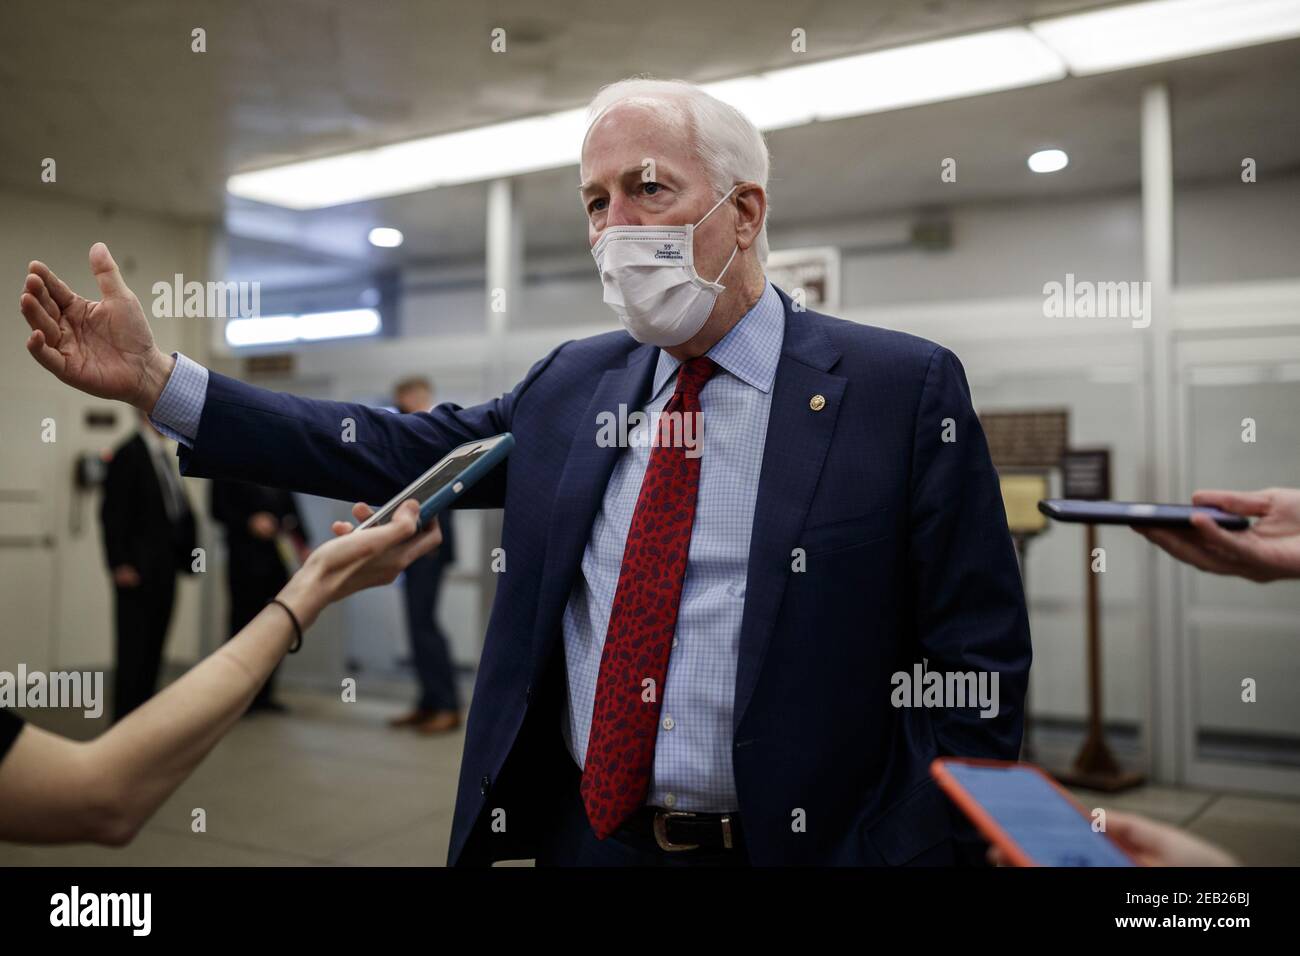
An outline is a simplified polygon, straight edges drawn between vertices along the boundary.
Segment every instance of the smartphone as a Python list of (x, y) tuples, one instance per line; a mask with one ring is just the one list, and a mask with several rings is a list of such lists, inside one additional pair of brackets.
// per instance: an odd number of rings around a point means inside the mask
[(1191, 527), (1191, 516), (1196, 513), (1206, 514), (1227, 530), (1244, 530), (1249, 527), (1248, 519), (1213, 507), (1205, 506), (1068, 499), (1047, 499), (1038, 501), (1039, 511), (1057, 521), (1091, 524), (1117, 524), (1135, 526)]
[(507, 432), (491, 438), (469, 442), (458, 446), (359, 525), (357, 531), (387, 523), (400, 505), (407, 500), (413, 498), (420, 502), (418, 529), (422, 529), (484, 475), (506, 458), (514, 444), (513, 435)]
[(999, 847), (1014, 866), (1126, 867), (1138, 864), (1104, 833), (1093, 830), (1091, 816), (1069, 794), (1037, 766), (1015, 762), (938, 757), (931, 765), (931, 774), (942, 789), (990, 843)]

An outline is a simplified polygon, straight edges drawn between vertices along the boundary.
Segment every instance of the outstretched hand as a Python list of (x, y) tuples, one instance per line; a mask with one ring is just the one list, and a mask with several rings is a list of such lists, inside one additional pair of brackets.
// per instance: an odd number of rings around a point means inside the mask
[(101, 398), (119, 400), (151, 413), (175, 362), (158, 350), (142, 304), (126, 284), (105, 243), (93, 244), (88, 259), (103, 298), (93, 302), (78, 295), (43, 262), (31, 261), (20, 298), (20, 310), (32, 331), (26, 342), (29, 353), (57, 378), (75, 388)]
[(1271, 488), (1255, 492), (1199, 491), (1193, 495), (1193, 505), (1215, 507), (1233, 514), (1257, 518), (1250, 528), (1242, 531), (1226, 531), (1205, 514), (1193, 514), (1191, 529), (1141, 527), (1134, 529), (1177, 559), (1209, 573), (1239, 576), (1258, 582), (1300, 577), (1300, 489)]

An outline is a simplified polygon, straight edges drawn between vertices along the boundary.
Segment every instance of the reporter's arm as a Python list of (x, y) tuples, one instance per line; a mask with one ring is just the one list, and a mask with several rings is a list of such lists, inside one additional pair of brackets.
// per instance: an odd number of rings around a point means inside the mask
[[(143, 824), (174, 791), (246, 709), (259, 688), (290, 647), (294, 634), (289, 616), (282, 607), (268, 606), (228, 643), (95, 740), (78, 744), (28, 725), (0, 764), (0, 840), (49, 843), (87, 841), (119, 845), (129, 842)], [(413, 537), (419, 507), (411, 501), (387, 525), (339, 538), (320, 547), (279, 594), (307, 630), (326, 604), (366, 587), (392, 582), (405, 566), (441, 542), (437, 524)], [(335, 533), (350, 531), (350, 525), (337, 523)]]
[(294, 633), (287, 614), (279, 606), (268, 606), (236, 637), (95, 740), (77, 743), (28, 724), (0, 767), (0, 839), (42, 843), (87, 841), (117, 846), (130, 842), (143, 824), (189, 774), (245, 710), (268, 675), (290, 646)]

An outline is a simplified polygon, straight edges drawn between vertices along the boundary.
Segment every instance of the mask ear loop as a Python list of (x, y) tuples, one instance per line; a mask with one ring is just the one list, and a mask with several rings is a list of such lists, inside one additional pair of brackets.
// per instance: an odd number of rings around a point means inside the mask
[[(736, 189), (738, 185), (733, 185), (703, 217), (692, 227), (692, 231), (705, 221), (708, 217), (726, 201)], [(721, 271), (710, 285), (717, 285), (728, 270), (738, 251), (738, 245), (737, 245)], [(692, 247), (693, 245), (693, 235), (692, 237)]]
[(718, 208), (728, 199), (738, 186), (733, 185), (702, 218), (693, 225), (697, 228)]
[(712, 284), (717, 285), (728, 270), (738, 251), (738, 244), (733, 249), (732, 253), (724, 267)]

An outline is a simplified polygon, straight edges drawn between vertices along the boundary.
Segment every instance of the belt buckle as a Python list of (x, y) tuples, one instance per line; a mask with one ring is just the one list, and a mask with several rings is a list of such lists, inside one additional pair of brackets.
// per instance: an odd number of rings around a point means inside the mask
[(670, 818), (694, 818), (698, 814), (688, 811), (656, 811), (653, 820), (653, 832), (658, 846), (663, 850), (669, 852), (676, 852), (697, 849), (700, 844), (675, 844), (668, 839), (666, 831), (666, 821)]

